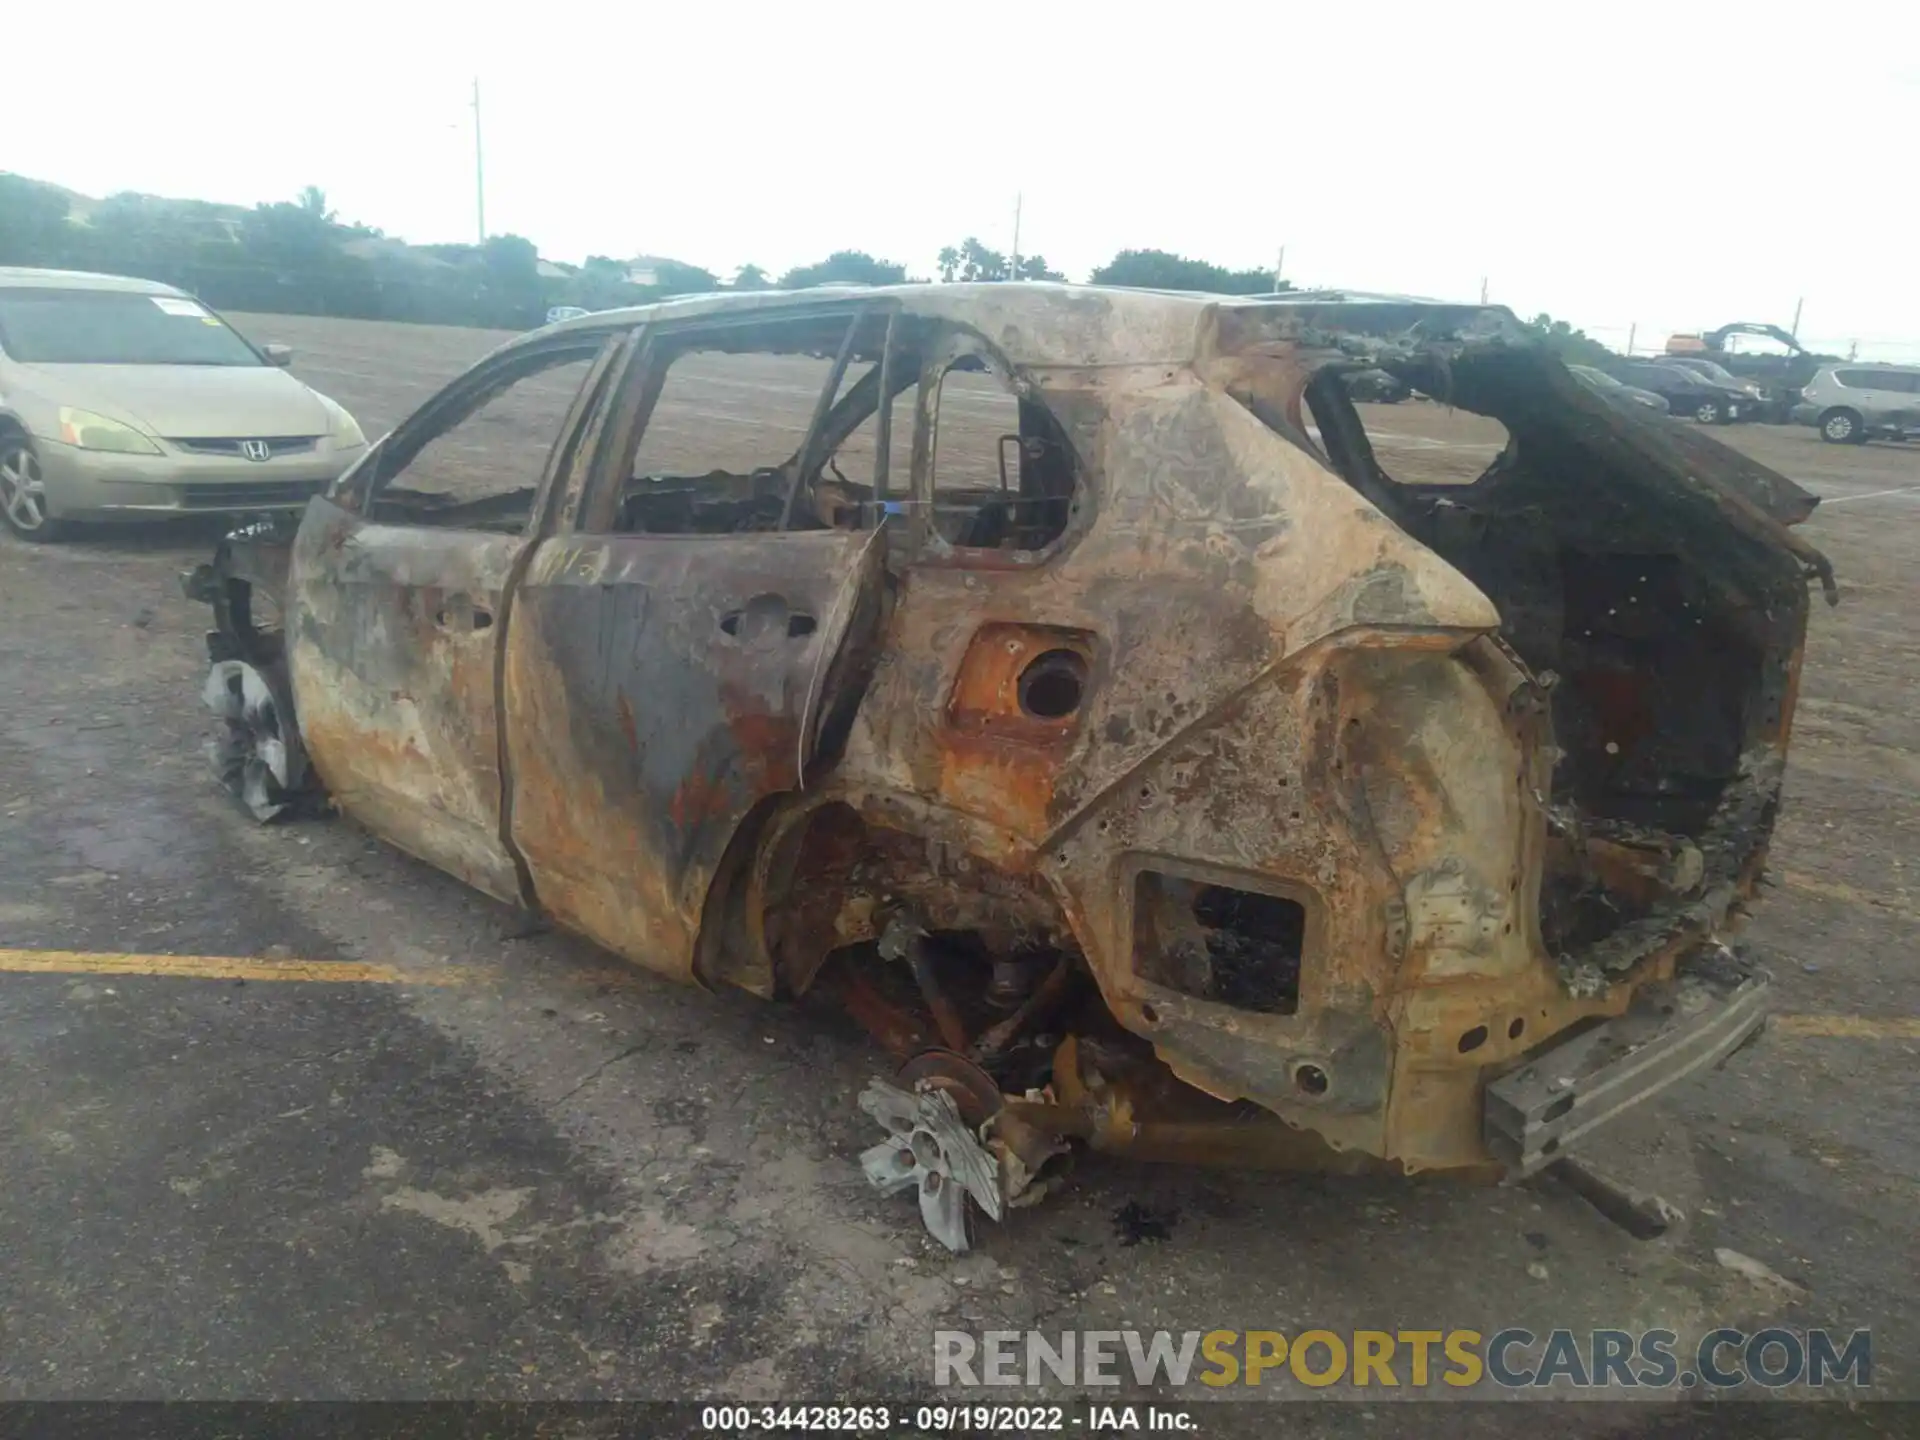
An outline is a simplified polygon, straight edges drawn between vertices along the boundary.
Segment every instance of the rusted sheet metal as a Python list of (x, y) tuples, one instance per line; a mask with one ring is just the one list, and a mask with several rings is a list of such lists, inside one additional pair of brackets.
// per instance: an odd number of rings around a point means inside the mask
[(833, 701), (824, 681), (841, 646), (866, 640), (848, 633), (857, 612), (852, 597), (872, 582), (881, 552), (864, 533), (822, 532), (714, 540), (704, 537), (613, 537), (548, 541), (535, 556), (517, 596), (507, 642), (504, 689), (514, 790), (511, 833), (546, 911), (647, 968), (690, 979), (708, 886), (738, 828), (762, 799), (797, 787), (819, 716)]
[(894, 1005), (879, 993), (860, 971), (847, 964), (832, 967), (822, 982), (832, 989), (846, 1009), (889, 1052), (903, 1059), (924, 1051), (929, 1043), (929, 1036), (911, 1014)]
[[(969, 567), (916, 566), (902, 591), (879, 671), (860, 714), (843, 770), (908, 793), (938, 796), (1038, 841), (1175, 736), (1290, 655), (1339, 630), (1369, 624), (1473, 630), (1498, 628), (1499, 614), (1458, 572), (1389, 524), (1353, 490), (1306, 455), (1280, 442), (1243, 408), (1190, 377), (1143, 396), (1117, 396), (1101, 434), (1088, 438), (1107, 459), (1100, 508), (1087, 533), (1043, 570), (982, 572)], [(1008, 615), (1036, 625), (1098, 635), (1103, 656), (1066, 751), (1040, 765), (1023, 736), (986, 745), (975, 727), (924, 723), (947, 710), (976, 631)], [(1225, 472), (1234, 479), (1220, 486), (1196, 478)]]
[(1255, 1169), (1332, 1171), (1357, 1175), (1387, 1168), (1363, 1152), (1337, 1150), (1319, 1135), (1208, 1097), (1185, 1086), (1164, 1066), (1117, 1048), (1068, 1036), (1054, 1056), (1055, 1098), (1052, 1102), (1009, 1100), (995, 1120), (999, 1129), (1009, 1120), (1048, 1133), (1074, 1136), (1107, 1153), (1167, 1163)]
[(504, 901), (519, 899), (519, 876), (499, 834), (502, 804), (495, 670), (506, 579), (523, 542), (518, 538), (371, 524), (322, 500), (313, 503), (292, 550), (286, 613), (289, 668), (302, 734), (314, 767), (343, 810), (402, 848)]

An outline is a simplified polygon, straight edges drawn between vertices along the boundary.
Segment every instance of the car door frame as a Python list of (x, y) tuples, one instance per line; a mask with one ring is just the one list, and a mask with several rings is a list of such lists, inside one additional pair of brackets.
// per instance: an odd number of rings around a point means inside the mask
[[(507, 830), (499, 672), (515, 587), (573, 466), (581, 460), (589, 422), (631, 337), (625, 327), (609, 326), (506, 347), (474, 365), (408, 417), (307, 509), (294, 541), (286, 600), (288, 669), (303, 739), (315, 769), (338, 804), (376, 835), (504, 902), (524, 906), (532, 892)], [(590, 361), (536, 475), (526, 520), (515, 534), (381, 516), (379, 499), (425, 449), (521, 382), (577, 357)]]
[(543, 912), (643, 967), (681, 981), (727, 980), (762, 995), (774, 991), (771, 967), (750, 956), (702, 957), (710, 900), (724, 865), (787, 795), (802, 788), (819, 753), (821, 719), (865, 679), (853, 657), (866, 652), (882, 608), (886, 528), (773, 531), (741, 534), (633, 534), (613, 530), (621, 493), (670, 371), (701, 332), (842, 315), (849, 328), (797, 458), (793, 484), (804, 478), (862, 326), (884, 317), (882, 414), (892, 417), (886, 387), (896, 303), (851, 298), (842, 306), (774, 307), (656, 321), (637, 338), (594, 423), (588, 462), (574, 465), (552, 529), (530, 549), (504, 642), (502, 731), (512, 787), (507, 810), (510, 837)]

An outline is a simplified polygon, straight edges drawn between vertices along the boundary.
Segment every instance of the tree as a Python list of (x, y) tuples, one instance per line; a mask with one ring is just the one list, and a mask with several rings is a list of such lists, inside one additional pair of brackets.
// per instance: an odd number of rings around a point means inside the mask
[(736, 291), (759, 291), (771, 288), (771, 280), (762, 268), (752, 263), (740, 266), (734, 276), (730, 288)]
[(976, 237), (968, 236), (959, 247), (945, 246), (936, 257), (942, 283), (966, 282), (971, 283), (994, 282), (1016, 279), (1034, 281), (1064, 281), (1064, 274), (1051, 270), (1042, 256), (1032, 256), (1020, 260), (1017, 267), (1002, 253), (988, 248)]
[(243, 302), (235, 308), (261, 307), (330, 315), (361, 315), (378, 306), (378, 286), (371, 266), (343, 250), (341, 243), (350, 233), (333, 224), (325, 212), (295, 201), (260, 205), (240, 217), (237, 246), (224, 242), (225, 226), (203, 228), (192, 285), (218, 304), (223, 295), (233, 293)]
[(287, 270), (319, 270), (338, 252), (332, 226), (324, 215), (299, 204), (280, 202), (269, 205), (260, 205), (242, 222), (243, 245), (261, 259)]
[(0, 265), (42, 265), (58, 263), (71, 253), (75, 238), (69, 221), (70, 201), (65, 191), (12, 174), (0, 174)]
[(1162, 250), (1122, 250), (1106, 265), (1095, 270), (1090, 279), (1096, 284), (1181, 291), (1249, 295), (1292, 289), (1290, 282), (1282, 281), (1276, 286), (1272, 272), (1264, 270), (1230, 271), (1224, 267)]
[(511, 234), (496, 234), (488, 237), (481, 248), (482, 262), (493, 282), (505, 288), (531, 290), (538, 277), (538, 255), (535, 245), (523, 237)]
[(1004, 255), (985, 246), (977, 237), (969, 236), (958, 246), (943, 247), (937, 258), (942, 283), (973, 283), (1006, 280), (1010, 273), (1009, 263)]
[(961, 266), (958, 278), (964, 282), (992, 282), (1006, 280), (1010, 273), (1009, 263), (1003, 254), (987, 247), (976, 238), (969, 236), (960, 245)]
[(655, 266), (656, 279), (655, 292), (658, 296), (665, 297), (680, 295), (710, 293), (721, 289), (718, 279), (712, 272), (700, 267), (673, 260), (663, 260)]
[(1565, 363), (1602, 366), (1619, 358), (1609, 348), (1574, 328), (1567, 322), (1555, 319), (1543, 312), (1524, 324), (1526, 328)]
[(325, 193), (322, 189), (316, 186), (308, 185), (301, 190), (296, 202), (301, 209), (331, 224), (335, 219), (335, 213), (328, 208)]
[(513, 234), (489, 235), (479, 249), (486, 293), (490, 302), (488, 318), (497, 324), (514, 325), (531, 323), (543, 308), (537, 249), (531, 241)]
[(878, 260), (864, 252), (846, 250), (834, 252), (823, 261), (791, 270), (781, 279), (780, 289), (795, 289), (834, 284), (894, 285), (905, 282), (905, 267), (891, 262)]

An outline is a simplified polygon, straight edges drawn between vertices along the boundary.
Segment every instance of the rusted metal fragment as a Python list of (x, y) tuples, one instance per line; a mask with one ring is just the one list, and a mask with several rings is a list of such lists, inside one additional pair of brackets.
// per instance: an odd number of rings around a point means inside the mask
[(1684, 1212), (1661, 1196), (1645, 1191), (1619, 1180), (1578, 1157), (1569, 1157), (1554, 1164), (1544, 1173), (1563, 1184), (1636, 1239), (1647, 1240), (1657, 1238), (1686, 1219)]
[(1054, 1102), (1009, 1101), (1003, 1116), (1044, 1133), (1078, 1136), (1099, 1151), (1168, 1163), (1282, 1170), (1315, 1170), (1362, 1174), (1380, 1168), (1377, 1161), (1361, 1152), (1338, 1152), (1312, 1130), (1291, 1126), (1253, 1106), (1225, 1104), (1193, 1090), (1151, 1057), (1071, 1036), (1063, 1042), (1055, 1062)]
[(1643, 910), (1662, 901), (1690, 896), (1698, 892), (1704, 879), (1704, 860), (1698, 845), (1681, 837), (1652, 835), (1617, 838), (1588, 831), (1582, 836), (1578, 851), (1572, 841), (1557, 836), (1551, 863), (1554, 869), (1566, 871), (1588, 870), (1602, 889)]
[(1027, 1208), (1044, 1200), (1064, 1177), (1065, 1161), (1073, 1152), (1066, 1136), (1044, 1129), (1022, 1115), (1004, 1107), (995, 1118), (988, 1137), (988, 1145), (999, 1164), (1008, 1209)]
[(1039, 986), (1007, 1017), (981, 1033), (974, 1043), (972, 1054), (983, 1063), (994, 1063), (1016, 1039), (1052, 1017), (1065, 1003), (1074, 985), (1078, 973), (1074, 958), (1062, 956)]
[(1627, 923), (1587, 948), (1561, 957), (1569, 991), (1576, 994), (1599, 994), (1615, 977), (1652, 958), (1669, 959), (1683, 948), (1704, 944), (1730, 922), (1738, 906), (1752, 895), (1766, 861), (1766, 843), (1777, 811), (1785, 757), (1770, 749), (1748, 757), (1742, 773), (1728, 786), (1697, 840), (1703, 874), (1695, 895)]
[(824, 983), (834, 992), (850, 1014), (889, 1052), (904, 1059), (924, 1050), (928, 1043), (927, 1034), (910, 1014), (889, 1002), (853, 965), (841, 964), (829, 969)]
[(924, 933), (908, 933), (898, 939), (897, 950), (889, 946), (898, 932), (897, 923), (881, 936), (880, 951), (885, 958), (904, 961), (909, 968), (945, 1045), (956, 1052), (966, 1050), (969, 1042), (966, 1026), (953, 1002), (943, 989), (936, 969), (933, 949)]

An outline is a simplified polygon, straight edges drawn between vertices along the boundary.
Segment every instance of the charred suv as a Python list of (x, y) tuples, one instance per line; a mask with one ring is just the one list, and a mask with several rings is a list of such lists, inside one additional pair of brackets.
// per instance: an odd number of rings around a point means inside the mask
[[(1605, 402), (1495, 308), (1313, 297), (1258, 302), (1046, 285), (953, 285), (702, 298), (572, 319), (497, 350), (386, 437), (295, 523), (234, 535), (187, 586), (216, 610), (208, 700), (223, 719), (222, 772), (263, 819), (323, 789), (363, 826), (504, 902), (536, 911), (668, 979), (844, 1003), (902, 1063), (861, 1100), (887, 1134), (862, 1160), (876, 1186), (915, 1190), (931, 1230), (964, 1246), (968, 1200), (990, 1216), (1035, 1198), (1073, 1145), (1172, 1161), (1530, 1174), (1622, 1109), (1726, 1056), (1764, 1023), (1767, 977), (1726, 942), (1760, 875), (1778, 807), (1813, 578), (1835, 595), (1827, 563), (1793, 531), (1815, 498), (1697, 431)], [(1369, 369), (1506, 426), (1506, 448), (1473, 484), (1401, 484), (1381, 468), (1343, 378)], [(474, 493), (496, 405), (544, 383), (565, 414), (510, 487)], [(748, 362), (760, 378), (681, 426), (669, 401), (685, 378)], [(799, 423), (753, 425), (778, 393), (805, 396)]]

